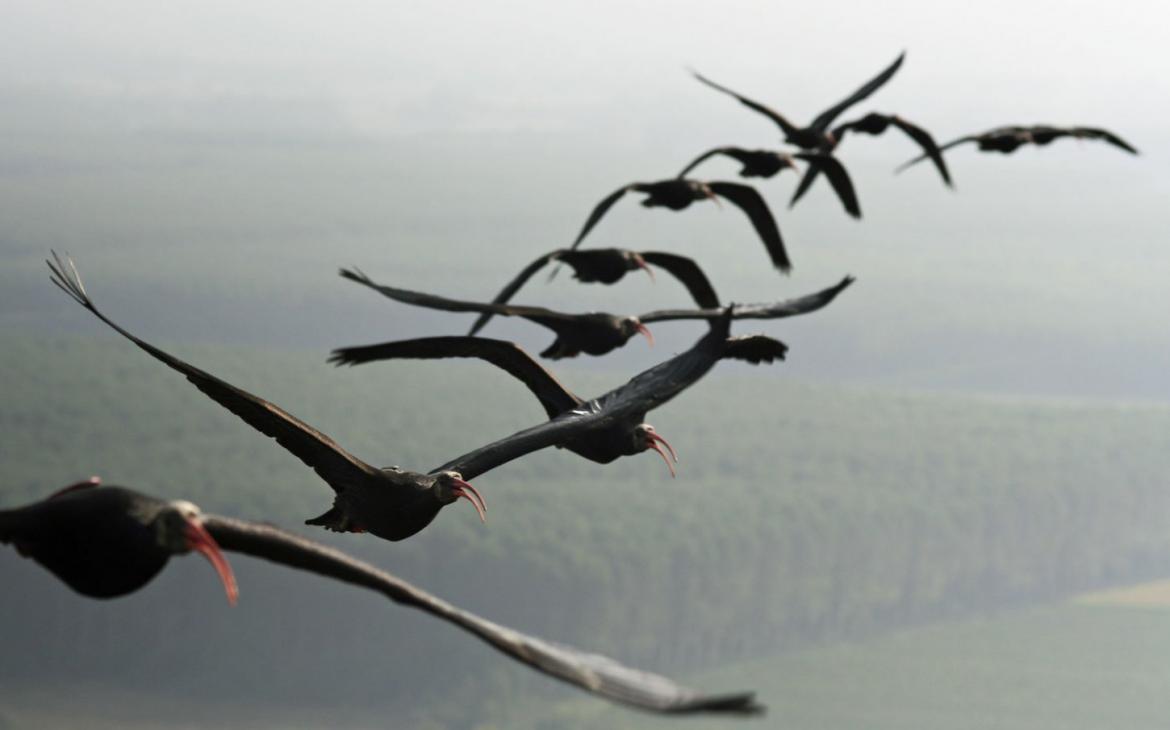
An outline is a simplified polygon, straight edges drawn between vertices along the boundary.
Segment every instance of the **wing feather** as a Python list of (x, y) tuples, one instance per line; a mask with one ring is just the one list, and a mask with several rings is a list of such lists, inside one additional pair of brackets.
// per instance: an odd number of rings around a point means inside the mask
[(764, 200), (754, 188), (737, 183), (716, 181), (707, 183), (712, 192), (728, 200), (746, 214), (763, 242), (775, 267), (786, 273), (790, 272), (792, 267), (784, 246), (776, 221)]

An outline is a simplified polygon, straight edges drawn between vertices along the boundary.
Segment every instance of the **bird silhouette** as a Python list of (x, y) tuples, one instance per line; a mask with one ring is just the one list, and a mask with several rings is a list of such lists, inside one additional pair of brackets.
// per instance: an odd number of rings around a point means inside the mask
[[(661, 309), (638, 315), (620, 315), (603, 312), (594, 312), (574, 314), (559, 312), (545, 308), (508, 304), (470, 302), (378, 284), (359, 270), (341, 269), (341, 276), (376, 291), (393, 300), (412, 305), (454, 312), (475, 312), (521, 317), (555, 331), (557, 338), (539, 355), (552, 359), (574, 357), (583, 352), (592, 355), (603, 355), (625, 345), (634, 334), (643, 334), (652, 346), (654, 338), (645, 324), (664, 321), (705, 319), (712, 320), (723, 316), (725, 310), (718, 307), (699, 309)], [(840, 283), (824, 290), (800, 297), (777, 302), (733, 305), (730, 310), (732, 319), (775, 319), (808, 313), (826, 305), (854, 279), (846, 276)]]
[(685, 209), (695, 202), (709, 199), (718, 202), (719, 197), (726, 199), (746, 214), (763, 243), (775, 267), (786, 273), (791, 270), (791, 263), (785, 250), (779, 229), (771, 212), (764, 200), (754, 188), (739, 183), (715, 181), (703, 181), (681, 178), (672, 178), (653, 182), (634, 182), (618, 189), (600, 201), (590, 214), (570, 249), (576, 249), (582, 241), (612, 206), (628, 192), (644, 193), (648, 196), (640, 202), (645, 207), (665, 207), (676, 211)]
[[(711, 695), (688, 689), (665, 677), (624, 666), (615, 660), (562, 644), (550, 642), (501, 625), (453, 605), (393, 575), (343, 553), (272, 526), (204, 513), (188, 501), (166, 501), (121, 487), (100, 487), (91, 479), (23, 508), (0, 510), (0, 543), (13, 543), (22, 555), (32, 558), (80, 594), (108, 599), (134, 592), (149, 583), (173, 556), (198, 551), (211, 561), (223, 583), (230, 602), (235, 602), (238, 592), (233, 573), (221, 550), (236, 552), (380, 593), (395, 603), (419, 609), (464, 630), (515, 661), (602, 698), (647, 711), (672, 714), (714, 713), (755, 715), (763, 711), (751, 692)], [(344, 606), (336, 606), (333, 617), (344, 615)]]
[[(1059, 127), (1048, 125), (1033, 125), (1031, 126), (1004, 126), (976, 134), (967, 135), (948, 142), (939, 148), (940, 152), (967, 143), (975, 143), (979, 151), (1008, 154), (1025, 145), (1032, 144), (1039, 146), (1044, 146), (1059, 138), (1068, 137), (1079, 139), (1100, 140), (1134, 155), (1139, 154), (1138, 150), (1120, 137), (1105, 129), (1089, 127)], [(908, 161), (897, 168), (899, 172), (927, 158), (925, 154)]]
[(856, 219), (861, 217), (860, 208), (852, 182), (844, 166), (832, 155), (820, 152), (812, 153), (788, 153), (763, 149), (751, 150), (733, 146), (726, 146), (709, 150), (698, 157), (679, 173), (679, 178), (684, 177), (692, 169), (713, 156), (721, 155), (737, 160), (743, 166), (739, 174), (743, 177), (755, 177), (770, 178), (785, 169), (799, 170), (795, 160), (808, 162), (809, 170), (806, 176), (814, 170), (825, 173), (847, 213)]
[[(542, 255), (527, 266), (496, 295), (492, 304), (505, 304), (537, 272), (551, 262), (565, 263), (573, 269), (575, 278), (583, 283), (614, 284), (631, 271), (642, 269), (654, 280), (653, 266), (662, 268), (683, 284), (699, 307), (708, 308), (719, 307), (719, 301), (708, 279), (699, 266), (690, 258), (657, 251), (637, 251), (615, 248), (597, 249), (559, 249)], [(481, 314), (468, 333), (474, 336), (495, 314), (489, 311)]]

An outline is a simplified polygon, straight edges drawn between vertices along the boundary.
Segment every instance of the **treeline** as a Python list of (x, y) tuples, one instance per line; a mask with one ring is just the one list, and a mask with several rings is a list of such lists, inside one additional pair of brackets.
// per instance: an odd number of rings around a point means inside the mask
[[(718, 371), (651, 419), (681, 452), (680, 477), (673, 481), (653, 455), (619, 461), (605, 469), (552, 449), (477, 479), (489, 502), (486, 528), (464, 504), (449, 508), (418, 537), (395, 545), (299, 527), (304, 534), (341, 545), (473, 610), (505, 623), (677, 675), (820, 640), (853, 636), (935, 617), (967, 613), (1170, 571), (1169, 408), (886, 393), (789, 383), (782, 368)], [(509, 713), (510, 700), (549, 688), (443, 626), (347, 590), (244, 562), (241, 607), (227, 610), (202, 564), (183, 560), (141, 595), (109, 604), (76, 599), (7, 552), (0, 554), (0, 575), (23, 590), (6, 592), (0, 676), (5, 680), (94, 679), (158, 690), (163, 666), (169, 670), (164, 691), (265, 700), (342, 703), (396, 709), (455, 726)], [(159, 495), (190, 498), (206, 509), (294, 526), (327, 507), (332, 494), (308, 469), (205, 399), (180, 378), (113, 340), (46, 341), (14, 338), (3, 342), (0, 363), (11, 382), (0, 404), (1, 504), (19, 504), (90, 472)], [(183, 347), (181, 355), (302, 415), (370, 462), (422, 470), (541, 417), (534, 400), (508, 377), (466, 362), (331, 370), (314, 354)], [(600, 392), (623, 376), (572, 379), (579, 393)], [(458, 686), (459, 703), (438, 702)]]

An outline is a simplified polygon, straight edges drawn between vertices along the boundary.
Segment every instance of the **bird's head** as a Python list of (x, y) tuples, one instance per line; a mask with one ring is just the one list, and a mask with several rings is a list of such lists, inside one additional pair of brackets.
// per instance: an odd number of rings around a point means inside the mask
[[(650, 450), (657, 452), (663, 459), (669, 469), (672, 479), (676, 474), (672, 461), (677, 464), (678, 458), (676, 452), (666, 439), (656, 432), (655, 428), (647, 423), (641, 423), (632, 430), (634, 453)], [(666, 452), (669, 451), (669, 458)]]
[(217, 543), (203, 525), (203, 517), (199, 508), (191, 502), (181, 500), (166, 503), (152, 522), (156, 542), (162, 549), (177, 555), (194, 551), (204, 556), (212, 565), (223, 584), (229, 603), (235, 606), (238, 596), (238, 587), (232, 570)]
[(654, 339), (650, 330), (635, 316), (629, 316), (620, 320), (619, 326), (622, 336), (627, 340), (635, 334), (642, 334), (646, 339), (652, 348), (654, 344)]
[(444, 505), (453, 503), (459, 499), (465, 499), (473, 505), (482, 522), (486, 522), (486, 504), (482, 496), (475, 487), (463, 479), (460, 473), (453, 471), (445, 471), (439, 473), (436, 477), (432, 487), (437, 498)]

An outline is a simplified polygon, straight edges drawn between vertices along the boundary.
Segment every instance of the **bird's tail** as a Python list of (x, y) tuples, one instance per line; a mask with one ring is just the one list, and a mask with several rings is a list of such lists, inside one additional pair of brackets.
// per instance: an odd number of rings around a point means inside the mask
[(361, 532), (363, 530), (354, 525), (345, 512), (335, 501), (334, 505), (324, 513), (317, 517), (306, 520), (304, 524), (324, 527), (326, 529), (337, 532)]

